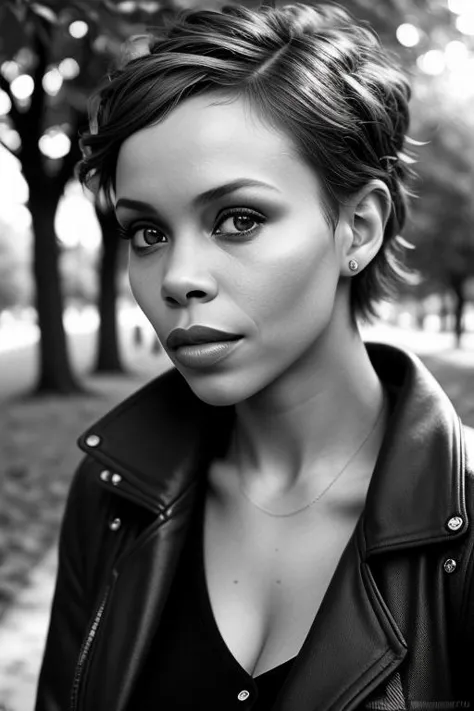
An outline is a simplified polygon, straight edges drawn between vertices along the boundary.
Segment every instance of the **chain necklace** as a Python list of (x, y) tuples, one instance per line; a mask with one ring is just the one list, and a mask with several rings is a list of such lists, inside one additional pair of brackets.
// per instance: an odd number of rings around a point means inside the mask
[(385, 407), (385, 397), (379, 412), (371, 429), (356, 450), (351, 456), (344, 466), (323, 490), (312, 500), (302, 507), (287, 513), (276, 513), (265, 508), (254, 502), (244, 489), (240, 479), (239, 486), (240, 490), (245, 499), (255, 507), (264, 513), (272, 517), (281, 518), (291, 517), (300, 513), (311, 507), (325, 495), (342, 475), (347, 469), (350, 464), (361, 450), (375, 430), (380, 420)]

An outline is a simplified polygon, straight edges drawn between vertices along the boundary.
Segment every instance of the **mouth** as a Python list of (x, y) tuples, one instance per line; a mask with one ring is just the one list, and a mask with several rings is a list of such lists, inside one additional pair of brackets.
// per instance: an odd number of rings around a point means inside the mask
[(173, 330), (169, 335), (166, 342), (168, 349), (172, 351), (176, 351), (183, 346), (198, 346), (203, 344), (222, 343), (239, 340), (243, 337), (239, 334), (232, 333), (203, 326), (193, 326), (188, 329), (184, 329), (178, 328)]
[(169, 335), (166, 342), (169, 350), (173, 353), (173, 357), (184, 367), (194, 369), (209, 369), (222, 361), (234, 351), (243, 337), (242, 335), (201, 326), (193, 326), (188, 329), (175, 329)]

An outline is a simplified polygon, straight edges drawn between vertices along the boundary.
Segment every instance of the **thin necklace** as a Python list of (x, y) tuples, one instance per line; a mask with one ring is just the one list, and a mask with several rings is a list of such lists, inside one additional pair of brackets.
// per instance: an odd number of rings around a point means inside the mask
[(342, 475), (361, 450), (375, 430), (378, 423), (384, 410), (385, 404), (385, 396), (381, 408), (372, 427), (355, 452), (351, 456), (344, 466), (323, 490), (312, 500), (302, 507), (287, 513), (276, 513), (268, 509), (261, 506), (252, 500), (243, 487), (241, 479), (239, 485), (240, 490), (245, 499), (255, 507), (264, 513), (272, 517), (281, 518), (290, 517), (298, 514), (312, 506), (324, 496)]

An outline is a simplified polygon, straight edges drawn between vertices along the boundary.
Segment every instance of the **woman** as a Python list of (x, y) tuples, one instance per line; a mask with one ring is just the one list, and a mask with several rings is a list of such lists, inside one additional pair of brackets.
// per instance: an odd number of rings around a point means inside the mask
[(102, 90), (92, 132), (83, 138), (82, 180), (98, 184), (112, 201), (125, 238), (130, 242), (130, 282), (134, 293), (175, 367), (113, 410), (79, 439), (86, 456), (74, 478), (62, 527), (59, 571), (37, 701), (37, 710), (234, 709), (301, 711), (364, 708), (385, 710), (466, 707), (474, 696), (469, 664), (472, 635), (472, 469), (468, 463), (463, 430), (447, 397), (417, 359), (393, 347), (363, 343), (355, 319), (368, 315), (395, 280), (407, 199), (408, 160), (405, 154), (409, 91), (405, 78), (371, 32), (338, 7), (295, 5), (278, 8), (184, 11), (161, 32), (149, 55), (131, 60)]

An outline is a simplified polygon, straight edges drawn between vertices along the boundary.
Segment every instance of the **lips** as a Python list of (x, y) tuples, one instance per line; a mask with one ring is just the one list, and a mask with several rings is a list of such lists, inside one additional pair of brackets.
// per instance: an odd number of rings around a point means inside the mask
[(166, 342), (167, 346), (170, 350), (176, 350), (182, 346), (197, 345), (208, 343), (239, 340), (242, 336), (237, 334), (219, 330), (203, 326), (193, 326), (187, 329), (178, 328), (173, 330), (168, 337)]

